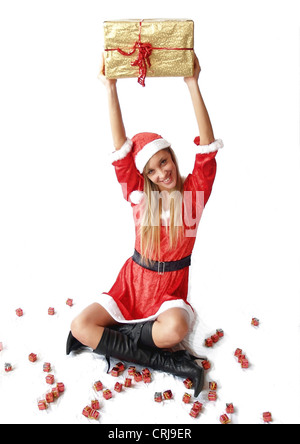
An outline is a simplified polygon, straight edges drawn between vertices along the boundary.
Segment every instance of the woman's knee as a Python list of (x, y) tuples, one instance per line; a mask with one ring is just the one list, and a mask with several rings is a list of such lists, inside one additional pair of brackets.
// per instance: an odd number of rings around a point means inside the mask
[(187, 334), (189, 330), (189, 325), (187, 316), (178, 311), (171, 313), (171, 312), (157, 319), (158, 322), (156, 323), (154, 331), (154, 341), (158, 347), (170, 347), (174, 346), (179, 343), (184, 339)]
[(174, 345), (179, 343), (184, 339), (187, 334), (189, 329), (188, 324), (185, 319), (179, 318), (181, 319), (172, 319), (168, 327), (169, 331), (169, 336), (171, 341)]

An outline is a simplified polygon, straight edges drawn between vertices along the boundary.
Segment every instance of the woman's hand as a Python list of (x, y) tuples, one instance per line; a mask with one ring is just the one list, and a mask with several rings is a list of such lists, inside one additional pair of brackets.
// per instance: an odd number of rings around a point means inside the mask
[(194, 54), (194, 72), (193, 76), (189, 77), (184, 77), (184, 80), (187, 85), (192, 84), (190, 83), (198, 82), (199, 76), (201, 71), (201, 67), (200, 66), (199, 61), (195, 53)]
[(102, 53), (102, 57), (101, 61), (100, 70), (98, 76), (98, 77), (106, 87), (113, 85), (116, 85), (117, 79), (110, 79), (106, 78), (105, 73), (105, 66), (104, 53)]

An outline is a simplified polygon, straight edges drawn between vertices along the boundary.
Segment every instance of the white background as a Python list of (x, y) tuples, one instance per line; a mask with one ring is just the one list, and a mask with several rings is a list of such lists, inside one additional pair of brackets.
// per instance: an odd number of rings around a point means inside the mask
[[(195, 49), (202, 67), (200, 86), (217, 136), (223, 139), (225, 147), (218, 155), (218, 171), (212, 195), (203, 215), (193, 256), (190, 299), (198, 315), (194, 331), (187, 340), (197, 353), (204, 352), (203, 339), (222, 327), (226, 336), (207, 354), (213, 363), (209, 378), (219, 382), (219, 401), (206, 406), (198, 423), (217, 423), (227, 401), (238, 407), (232, 423), (261, 423), (261, 412), (271, 410), (275, 423), (300, 423), (299, 301), (299, 9), (296, 1), (191, 0), (106, 2), (93, 0), (0, 0), (0, 6), (0, 299), (0, 338), (5, 348), (0, 354), (0, 422), (85, 422), (80, 410), (88, 403), (90, 382), (99, 370), (104, 371), (104, 362), (89, 353), (67, 359), (64, 354), (65, 340), (72, 317), (103, 291), (108, 291), (125, 259), (132, 254), (134, 231), (130, 206), (123, 199), (108, 158), (112, 149), (105, 90), (97, 77), (103, 44), (102, 25), (103, 20), (123, 18), (189, 18), (195, 21)], [(147, 79), (144, 89), (133, 78), (117, 82), (128, 137), (142, 131), (156, 131), (172, 142), (185, 175), (193, 164), (193, 142), (197, 129), (187, 89), (182, 79)], [(153, 384), (112, 401), (113, 408), (104, 407), (101, 423), (132, 422), (186, 422), (190, 417), (179, 406), (182, 383), (158, 374)], [(47, 415), (37, 411), (35, 401), (47, 388), (41, 381), (42, 360), (51, 360), (59, 379), (63, 379), (68, 390)], [(159, 410), (152, 397), (160, 378), (167, 378), (165, 390), (173, 385), (178, 394), (171, 406)], [(244, 349), (252, 366), (242, 372), (232, 355), (236, 347)], [(140, 408), (133, 417), (125, 407), (136, 401), (134, 396), (149, 403), (147, 414)], [(31, 366), (26, 357), (32, 352), (38, 353), (39, 361)], [(4, 371), (4, 362), (12, 362), (15, 371), (7, 375)], [(255, 330), (250, 324), (252, 316), (260, 318), (261, 326)], [(56, 314), (51, 320), (46, 313), (49, 306), (55, 306)], [(24, 318), (16, 318), (14, 310), (20, 306), (24, 311)], [(74, 298), (72, 310), (64, 304), (67, 297)], [(11, 414), (19, 398), (18, 414)]]

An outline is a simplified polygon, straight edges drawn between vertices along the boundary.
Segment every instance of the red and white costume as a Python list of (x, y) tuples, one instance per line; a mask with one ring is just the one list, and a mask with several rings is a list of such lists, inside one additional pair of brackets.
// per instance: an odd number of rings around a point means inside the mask
[[(102, 293), (97, 302), (104, 307), (115, 320), (120, 323), (133, 322), (143, 322), (156, 319), (158, 315), (170, 308), (179, 307), (184, 309), (190, 314), (190, 321), (193, 321), (193, 310), (187, 299), (188, 291), (189, 267), (176, 271), (166, 272), (162, 274), (147, 269), (138, 264), (130, 257), (123, 266), (114, 284), (108, 293)], [(184, 181), (184, 191), (190, 191), (194, 199), (191, 199), (194, 222), (193, 230), (188, 230), (192, 227), (184, 226), (185, 234), (174, 249), (169, 249), (169, 236), (165, 226), (161, 225), (161, 258), (150, 258), (161, 262), (178, 260), (191, 255), (195, 242), (195, 234), (201, 217), (201, 213), (210, 195), (215, 177), (216, 171), (216, 162), (215, 157), (218, 149), (223, 147), (222, 140), (217, 140), (209, 145), (197, 147), (193, 171)], [(138, 232), (139, 211), (141, 210), (141, 201), (143, 194), (144, 180), (140, 171), (152, 155), (160, 149), (160, 143), (148, 152), (148, 158), (137, 160), (132, 151), (133, 142), (128, 138), (121, 149), (113, 153), (113, 163), (118, 181), (122, 186), (124, 196), (133, 208), (136, 231), (135, 249), (140, 253), (140, 236)], [(201, 211), (196, 211), (196, 191), (201, 191), (203, 198)], [(142, 166), (138, 170), (139, 161)]]

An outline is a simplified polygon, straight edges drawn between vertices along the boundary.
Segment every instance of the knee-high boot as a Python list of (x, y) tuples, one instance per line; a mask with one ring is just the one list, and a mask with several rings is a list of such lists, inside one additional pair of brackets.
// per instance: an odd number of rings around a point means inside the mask
[(194, 392), (196, 398), (203, 388), (204, 380), (204, 370), (194, 361), (198, 358), (185, 351), (170, 352), (138, 345), (129, 337), (117, 331), (105, 328), (100, 341), (94, 352), (98, 354), (103, 355), (109, 360), (110, 357), (129, 362), (149, 367), (155, 370), (159, 370), (184, 378), (189, 377), (193, 382)]

